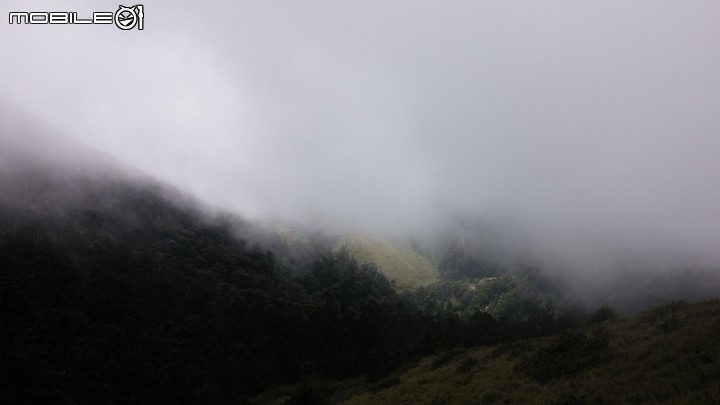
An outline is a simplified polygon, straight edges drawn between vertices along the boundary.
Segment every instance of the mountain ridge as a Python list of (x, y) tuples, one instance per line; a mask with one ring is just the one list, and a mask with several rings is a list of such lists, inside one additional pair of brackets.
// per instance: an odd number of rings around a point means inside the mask
[[(320, 403), (331, 397), (307, 391), (310, 375), (329, 381), (367, 381), (373, 384), (397, 385), (386, 378), (419, 358), (475, 347), (498, 347), (538, 336), (561, 336), (591, 317), (587, 309), (568, 299), (560, 284), (529, 259), (514, 260), (495, 252), (487, 233), (444, 238), (430, 247), (405, 241), (391, 242), (365, 237), (343, 241), (335, 236), (252, 225), (231, 213), (214, 213), (193, 196), (147, 176), (130, 174), (108, 163), (103, 154), (55, 134), (42, 134), (47, 128), (24, 122), (17, 116), (13, 125), (0, 125), (0, 138), (23, 153), (13, 154), (10, 148), (0, 149), (0, 158), (13, 170), (0, 172), (0, 394), (7, 404), (42, 403), (244, 403), (265, 390), (299, 383), (301, 387), (290, 396), (292, 402), (314, 397)], [(406, 266), (402, 275), (411, 281), (415, 265), (436, 276), (408, 288), (398, 288), (383, 272), (393, 276), (392, 262)], [(653, 290), (668, 294), (667, 283), (661, 283)], [(366, 252), (349, 246), (356, 240)]]

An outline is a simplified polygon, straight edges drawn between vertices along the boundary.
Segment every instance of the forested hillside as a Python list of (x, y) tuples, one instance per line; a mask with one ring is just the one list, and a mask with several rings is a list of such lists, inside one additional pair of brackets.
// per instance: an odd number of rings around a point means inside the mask
[[(408, 360), (443, 349), (495, 343), (555, 330), (564, 326), (555, 313), (534, 312), (522, 317), (492, 317), (479, 307), (463, 316), (420, 290), (416, 295), (399, 294), (375, 265), (358, 265), (346, 247), (332, 252), (332, 244), (315, 243), (313, 250), (291, 248), (271, 234), (257, 235), (256, 239), (273, 242), (248, 244), (241, 236), (259, 231), (230, 215), (206, 215), (190, 197), (149, 179), (98, 175), (81, 171), (52, 173), (37, 165), (26, 165), (2, 176), (3, 198), (0, 207), (0, 284), (2, 335), (2, 396), (5, 403), (241, 403), (251, 395), (278, 384), (292, 384), (317, 374), (333, 380), (354, 377), (380, 378)], [(277, 244), (276, 251), (258, 248)]]
[[(3, 404), (188, 403), (243, 403), (268, 399), (294, 403), (321, 403), (349, 397), (368, 387), (374, 392), (397, 384), (399, 372), (423, 358), (439, 354), (438, 366), (452, 360), (447, 354), (475, 347), (494, 347), (481, 353), (510, 353), (527, 365), (526, 378), (560, 377), (585, 369), (604, 359), (607, 333), (570, 331), (590, 319), (590, 309), (569, 297), (558, 277), (552, 277), (528, 256), (499, 254), (497, 244), (480, 230), (439, 238), (440, 242), (420, 244), (412, 240), (398, 249), (370, 240), (365, 245), (379, 247), (359, 262), (343, 238), (247, 222), (232, 213), (213, 211), (188, 194), (153, 179), (101, 153), (61, 137), (45, 136), (41, 127), (5, 125), (0, 132), (0, 376), (0, 394)], [(711, 282), (694, 288), (710, 276), (677, 283), (666, 279), (647, 291), (662, 299), (684, 289), (709, 294), (717, 289)], [(554, 363), (553, 343), (517, 343), (536, 336), (555, 336), (546, 341), (574, 347), (568, 363)], [(362, 395), (353, 401), (374, 401), (395, 396)], [(410, 268), (433, 269), (413, 281)], [(476, 368), (475, 357), (457, 366), (457, 370)], [(594, 316), (604, 319), (615, 312), (607, 307)], [(410, 283), (390, 281), (387, 276), (404, 275)], [(702, 358), (712, 365), (716, 360), (711, 352)], [(663, 320), (672, 330), (675, 315)], [(505, 398), (501, 392), (483, 398)]]

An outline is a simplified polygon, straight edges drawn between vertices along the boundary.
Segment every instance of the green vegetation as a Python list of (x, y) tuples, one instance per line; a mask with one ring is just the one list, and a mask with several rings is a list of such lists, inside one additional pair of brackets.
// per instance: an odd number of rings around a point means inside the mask
[[(1, 179), (12, 200), (0, 199), (0, 386), (3, 403), (242, 403), (262, 391), (286, 384), (300, 384), (300, 391), (290, 396), (295, 402), (315, 402), (328, 396), (326, 381), (363, 378), (379, 390), (386, 387), (385, 377), (408, 362), (443, 350), (492, 344), (539, 333), (534, 318), (498, 319), (479, 309), (461, 318), (455, 310), (424, 311), (411, 296), (401, 295), (373, 263), (358, 263), (346, 246), (333, 250), (331, 245), (259, 234), (231, 216), (207, 217), (175, 191), (151, 182), (130, 182), (114, 178), (92, 179), (78, 175), (56, 178), (39, 172)], [(553, 317), (543, 320), (553, 331), (561, 324)], [(252, 245), (237, 235), (245, 235), (256, 240)], [(278, 246), (274, 250), (257, 246)]]
[(334, 245), (330, 241), (289, 232), (264, 233), (229, 215), (209, 217), (178, 192), (152, 182), (38, 173), (0, 177), (0, 185), (10, 198), (0, 199), (0, 391), (3, 404), (178, 403), (429, 403), (538, 402), (542, 403), (653, 402), (708, 402), (720, 396), (720, 305), (717, 301), (698, 304), (675, 303), (640, 315), (632, 321), (620, 321), (615, 310), (606, 306), (589, 315), (566, 300), (556, 285), (531, 264), (503, 264), (484, 252), (482, 242), (455, 242), (429, 253), (421, 253), (414, 247), (373, 246), (373, 252), (399, 256), (396, 261), (428, 269), (431, 256), (438, 264), (437, 273), (414, 289), (396, 285), (386, 277), (384, 265), (356, 259), (351, 244)]
[(429, 259), (412, 248), (409, 243), (383, 241), (371, 237), (355, 235), (341, 238), (335, 243), (335, 250), (345, 246), (360, 263), (372, 263), (380, 267), (383, 274), (391, 281), (395, 281), (398, 286), (409, 287), (425, 286), (436, 281), (438, 277), (438, 271)]
[[(630, 320), (609, 320), (551, 336), (433, 356), (418, 361), (414, 366), (386, 378), (395, 382), (392, 386), (376, 391), (369, 389), (346, 392), (340, 389), (334, 392), (334, 399), (345, 404), (361, 404), (370, 403), (387, 404), (410, 403), (416, 404), (537, 403), (579, 403), (717, 403), (720, 399), (720, 301), (707, 301), (695, 304), (675, 303), (642, 313)], [(666, 325), (669, 320), (674, 325), (669, 332)]]

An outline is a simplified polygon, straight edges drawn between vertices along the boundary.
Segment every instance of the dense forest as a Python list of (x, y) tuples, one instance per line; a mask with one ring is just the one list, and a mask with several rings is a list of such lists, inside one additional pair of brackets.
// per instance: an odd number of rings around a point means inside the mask
[(312, 376), (334, 379), (355, 377), (380, 378), (409, 360), (450, 348), (493, 344), (557, 331), (581, 321), (583, 314), (577, 311), (559, 312), (559, 295), (541, 289), (537, 270), (491, 272), (494, 277), (456, 301), (450, 293), (462, 288), (449, 257), (443, 267), (450, 276), (440, 283), (413, 291), (399, 291), (374, 264), (359, 264), (346, 247), (335, 251), (319, 238), (311, 246), (288, 246), (272, 233), (254, 227), (230, 215), (208, 215), (189, 197), (155, 181), (74, 173), (59, 175), (35, 168), (26, 171), (6, 172), (1, 180), (5, 194), (0, 211), (0, 284), (2, 335), (2, 386), (4, 403), (240, 403), (260, 391), (279, 384), (292, 384)]

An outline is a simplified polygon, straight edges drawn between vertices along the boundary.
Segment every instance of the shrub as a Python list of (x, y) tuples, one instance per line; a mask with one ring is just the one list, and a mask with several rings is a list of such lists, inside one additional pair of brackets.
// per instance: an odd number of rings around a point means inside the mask
[(588, 324), (595, 324), (602, 323), (608, 321), (613, 321), (618, 319), (618, 315), (616, 311), (612, 308), (607, 306), (603, 306), (594, 312), (588, 321)]
[(584, 370), (597, 366), (603, 359), (609, 343), (609, 335), (605, 329), (599, 327), (588, 337), (584, 332), (568, 332), (552, 339), (550, 343), (531, 354), (526, 356), (518, 363), (518, 367), (528, 376), (540, 382), (546, 382), (563, 376), (572, 375)]
[(476, 358), (471, 357), (467, 357), (460, 362), (456, 368), (456, 373), (464, 373), (469, 371), (474, 367), (477, 362)]

